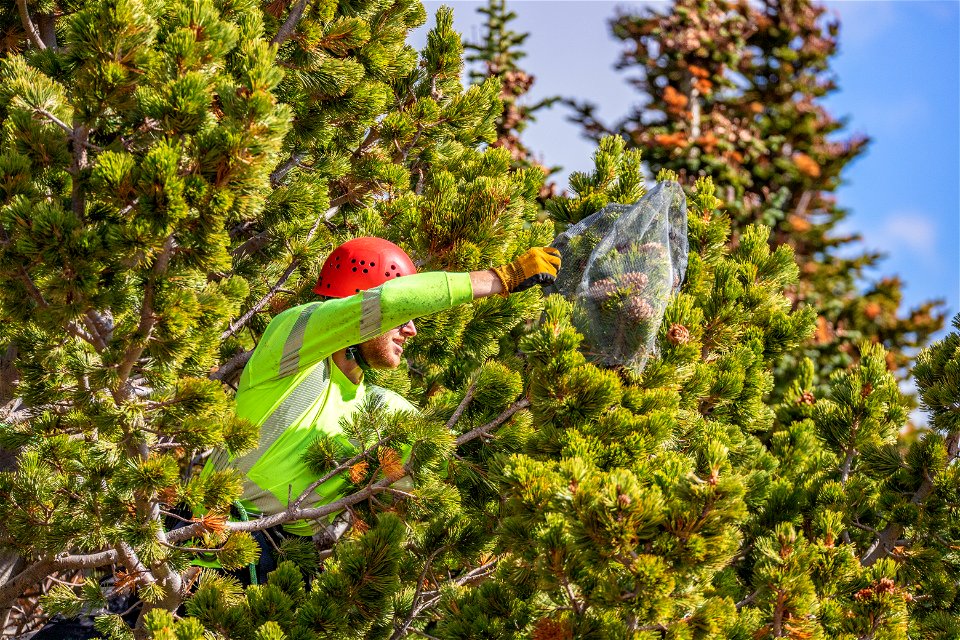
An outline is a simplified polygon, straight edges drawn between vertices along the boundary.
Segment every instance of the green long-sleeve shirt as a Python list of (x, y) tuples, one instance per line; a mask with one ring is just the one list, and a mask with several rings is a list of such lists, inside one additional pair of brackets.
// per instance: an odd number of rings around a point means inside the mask
[[(349, 417), (368, 396), (377, 395), (395, 411), (413, 411), (413, 407), (399, 395), (372, 385), (352, 384), (329, 357), (338, 350), (371, 339), (411, 319), (433, 313), (473, 300), (472, 287), (468, 273), (430, 272), (391, 280), (378, 287), (347, 298), (305, 304), (285, 311), (272, 320), (241, 376), (236, 398), (237, 414), (262, 428), (257, 449), (236, 459), (223, 450), (214, 455), (207, 469), (234, 466), (245, 475), (243, 501), (266, 515), (283, 511), (289, 498), (296, 499), (317, 477), (301, 459), (303, 451), (321, 434), (339, 436), (341, 419)], [(347, 480), (337, 476), (320, 485), (302, 506), (309, 507), (325, 504), (339, 497)], [(295, 534), (310, 535), (318, 526), (299, 521), (285, 528)]]

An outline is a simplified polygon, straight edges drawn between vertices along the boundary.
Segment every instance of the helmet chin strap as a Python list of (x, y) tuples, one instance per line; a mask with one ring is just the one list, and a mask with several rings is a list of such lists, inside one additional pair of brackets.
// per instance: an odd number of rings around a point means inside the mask
[(354, 360), (364, 373), (371, 368), (369, 364), (362, 355), (360, 350), (359, 345), (353, 345), (346, 348), (346, 357), (351, 360)]

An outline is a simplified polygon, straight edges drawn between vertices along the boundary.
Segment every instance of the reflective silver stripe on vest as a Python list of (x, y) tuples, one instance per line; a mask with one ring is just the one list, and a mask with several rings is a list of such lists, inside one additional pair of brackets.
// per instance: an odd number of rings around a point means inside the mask
[(233, 466), (246, 475), (254, 465), (292, 423), (297, 421), (317, 400), (326, 388), (329, 380), (329, 373), (326, 362), (321, 362), (299, 383), (272, 413), (261, 426), (259, 443), (256, 449), (233, 461)]
[(363, 342), (372, 338), (376, 337), (381, 334), (382, 316), (380, 302), (380, 288), (375, 288), (363, 292), (359, 330), (360, 335), (359, 342)]
[(221, 471), (230, 466), (230, 455), (226, 448), (216, 448), (211, 456), (211, 462), (215, 470)]
[(300, 352), (303, 345), (305, 330), (310, 316), (316, 308), (316, 305), (311, 305), (301, 311), (284, 344), (282, 355), (279, 364), (279, 375), (282, 377), (295, 373), (299, 370)]

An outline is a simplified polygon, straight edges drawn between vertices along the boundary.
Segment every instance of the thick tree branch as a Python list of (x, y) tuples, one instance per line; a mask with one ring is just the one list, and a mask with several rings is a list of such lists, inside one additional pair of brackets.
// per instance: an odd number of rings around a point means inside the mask
[(52, 14), (39, 13), (36, 22), (41, 39), (47, 47), (54, 50), (58, 48), (58, 44), (56, 36), (56, 16)]
[(271, 235), (269, 231), (262, 231), (244, 241), (244, 242), (231, 251), (231, 255), (235, 258), (240, 258), (254, 253), (268, 244)]
[(112, 549), (97, 553), (80, 555), (65, 555), (55, 558), (46, 558), (38, 561), (29, 566), (12, 579), (0, 586), (0, 610), (8, 608), (22, 593), (26, 588), (38, 582), (50, 574), (58, 571), (78, 569), (88, 569), (108, 565), (117, 561), (118, 555), (116, 551)]
[(276, 189), (286, 176), (292, 169), (300, 164), (308, 155), (305, 151), (300, 151), (292, 154), (290, 158), (271, 173), (270, 178), (271, 186)]
[(515, 402), (495, 419), (488, 423), (463, 434), (457, 438), (455, 442), (456, 446), (460, 446), (465, 443), (486, 435), (491, 431), (504, 423), (518, 411), (522, 409), (530, 406), (530, 400), (525, 397)]
[[(302, 519), (310, 520), (319, 519), (364, 501), (375, 495), (384, 491), (394, 481), (389, 478), (382, 479), (365, 487), (359, 491), (329, 504), (318, 507), (303, 509), (293, 509), (289, 508), (276, 514), (244, 522), (226, 522), (226, 528), (231, 531), (256, 531)], [(198, 523), (171, 531), (167, 534), (168, 542), (174, 543), (191, 538), (203, 532), (204, 528), (202, 523)]]
[(253, 354), (253, 349), (246, 351), (241, 351), (208, 376), (211, 379), (226, 383), (232, 378), (234, 373), (244, 367)]
[(17, 6), (23, 26), (31, 43), (39, 49), (44, 50), (48, 48), (43, 41), (39, 32), (30, 17), (26, 4), (26, 0), (16, 0)]
[(300, 0), (291, 10), (286, 20), (280, 28), (275, 36), (271, 39), (271, 43), (279, 46), (292, 36), (297, 24), (301, 18), (309, 0)]

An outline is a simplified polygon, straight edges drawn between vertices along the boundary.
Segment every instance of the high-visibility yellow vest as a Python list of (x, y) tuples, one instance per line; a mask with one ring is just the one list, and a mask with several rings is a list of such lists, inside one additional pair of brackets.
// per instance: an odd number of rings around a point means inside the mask
[[(414, 411), (414, 407), (398, 394), (363, 382), (354, 385), (329, 358), (334, 352), (377, 336), (405, 322), (473, 300), (472, 287), (468, 273), (429, 272), (395, 279), (351, 297), (311, 303), (286, 310), (271, 321), (242, 374), (236, 397), (237, 414), (261, 426), (258, 448), (238, 458), (223, 449), (214, 453), (202, 473), (233, 466), (245, 475), (243, 503), (267, 516), (281, 511), (319, 477), (301, 461), (302, 452), (322, 433), (342, 440), (343, 447), (352, 447), (341, 434), (340, 420), (349, 416), (372, 394), (397, 411)], [(347, 480), (339, 475), (322, 484), (302, 505), (306, 508), (324, 505), (340, 497)], [(291, 534), (310, 535), (321, 529), (324, 523), (302, 521), (284, 526)]]

